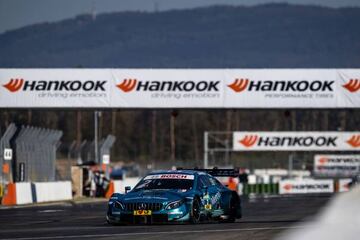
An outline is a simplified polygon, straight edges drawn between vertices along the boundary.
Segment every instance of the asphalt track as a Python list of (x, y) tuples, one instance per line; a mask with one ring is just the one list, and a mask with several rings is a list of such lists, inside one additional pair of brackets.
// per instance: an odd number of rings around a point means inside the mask
[(301, 228), (302, 221), (311, 219), (326, 203), (331, 196), (295, 196), (287, 198), (280, 197), (243, 199), (243, 218), (235, 223), (210, 223), (194, 225), (185, 224), (181, 225), (123, 226), (110, 226), (105, 222), (106, 202), (76, 204), (72, 203), (64, 203), (57, 205), (20, 208), (0, 209), (0, 239), (81, 239), (159, 239), (169, 239), (173, 240), (184, 239), (188, 240), (193, 239), (219, 240), (224, 239), (272, 239), (280, 233), (293, 228)]

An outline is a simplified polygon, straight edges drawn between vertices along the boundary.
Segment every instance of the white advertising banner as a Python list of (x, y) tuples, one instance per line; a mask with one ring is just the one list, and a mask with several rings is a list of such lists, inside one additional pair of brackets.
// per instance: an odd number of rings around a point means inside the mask
[(360, 155), (314, 155), (314, 172), (316, 175), (333, 176), (345, 176), (349, 177), (354, 176), (360, 172)]
[(263, 108), (360, 108), (360, 69), (0, 69), (0, 108), (7, 108), (77, 108), (81, 107), (86, 108)]
[(319, 193), (333, 193), (334, 189), (333, 180), (326, 180), (304, 179), (288, 179), (286, 180), (281, 180), (279, 183), (279, 194), (298, 194)]
[(233, 132), (233, 150), (236, 151), (360, 151), (360, 132)]

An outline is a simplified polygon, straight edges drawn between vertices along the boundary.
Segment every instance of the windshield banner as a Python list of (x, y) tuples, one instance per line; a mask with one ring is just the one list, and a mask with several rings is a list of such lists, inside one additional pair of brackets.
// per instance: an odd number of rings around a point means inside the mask
[(149, 175), (144, 178), (145, 180), (154, 179), (183, 179), (192, 180), (194, 179), (194, 175), (184, 174), (159, 174), (155, 175)]

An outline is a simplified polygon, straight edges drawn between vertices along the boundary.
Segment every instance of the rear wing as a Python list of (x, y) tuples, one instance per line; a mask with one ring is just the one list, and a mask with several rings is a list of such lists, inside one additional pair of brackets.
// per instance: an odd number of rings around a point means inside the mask
[(190, 170), (202, 172), (205, 172), (215, 177), (238, 177), (239, 175), (239, 174), (238, 170), (234, 169), (219, 169), (215, 168), (211, 169), (196, 169), (198, 168), (192, 169), (186, 169), (178, 168), (178, 170)]

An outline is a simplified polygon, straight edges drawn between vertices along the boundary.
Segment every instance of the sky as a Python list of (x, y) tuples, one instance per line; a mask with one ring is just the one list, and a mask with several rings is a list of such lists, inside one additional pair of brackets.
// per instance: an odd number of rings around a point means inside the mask
[(128, 11), (155, 11), (153, 10), (163, 11), (173, 9), (182, 9), (214, 5), (244, 5), (248, 6), (273, 2), (285, 2), (293, 4), (307, 4), (335, 7), (340, 7), (355, 6), (360, 7), (360, 0), (0, 0), (0, 33), (10, 30), (37, 23), (48, 22), (52, 22), (73, 17), (80, 14), (88, 13), (95, 9), (97, 13)]

